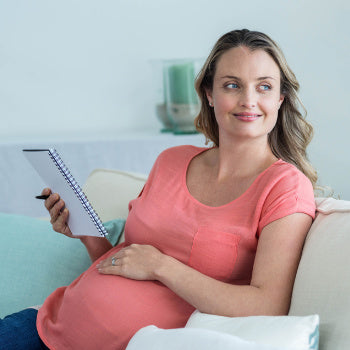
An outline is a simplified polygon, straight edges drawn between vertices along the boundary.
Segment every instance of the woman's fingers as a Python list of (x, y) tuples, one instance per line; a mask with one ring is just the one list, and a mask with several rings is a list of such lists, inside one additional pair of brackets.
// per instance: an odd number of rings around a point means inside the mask
[(51, 194), (51, 189), (49, 188), (44, 188), (41, 194), (41, 195), (48, 196)]
[(51, 218), (51, 223), (53, 223), (58, 219), (60, 218), (63, 210), (65, 206), (64, 200), (60, 199), (53, 205), (49, 211)]
[(67, 215), (62, 211), (57, 214), (51, 214), (51, 223), (55, 231), (60, 232), (62, 229), (66, 224)]
[(121, 266), (122, 264), (122, 259), (119, 255), (119, 258), (118, 256), (119, 251), (118, 253), (112, 256), (107, 258), (104, 260), (100, 262), (98, 266), (101, 268), (107, 268), (112, 267), (112, 268), (116, 266)]
[(98, 271), (102, 274), (109, 274), (122, 275), (121, 271), (122, 267), (122, 261), (121, 259), (114, 256), (112, 257), (110, 257), (103, 261), (98, 264), (97, 267)]
[(152, 246), (146, 245), (132, 244), (120, 250), (115, 254), (100, 262), (97, 266), (98, 271), (103, 274), (111, 274), (120, 275), (131, 279), (140, 280), (155, 280), (155, 271), (159, 265), (163, 255), (159, 250)]
[[(49, 193), (48, 192), (49, 196), (45, 201), (45, 206), (48, 211), (50, 211), (50, 210), (60, 198), (58, 194), (56, 193)], [(42, 194), (46, 194), (44, 192), (44, 190)]]
[(67, 208), (65, 208), (65, 203), (60, 197), (57, 193), (51, 193), (51, 190), (49, 188), (45, 188), (42, 192), (42, 195), (50, 195), (45, 201), (45, 206), (48, 211), (50, 215), (50, 221), (52, 225), (53, 230), (57, 232), (61, 233), (72, 238), (72, 234), (67, 224), (69, 212)]
[(72, 237), (72, 234), (67, 224), (67, 223), (69, 212), (67, 208), (64, 208), (64, 209), (57, 218), (52, 224), (54, 231), (61, 233), (67, 236)]
[[(45, 201), (45, 206), (46, 208), (49, 212), (51, 219), (51, 223), (53, 224), (57, 219), (60, 215), (64, 207), (64, 201), (60, 199), (60, 196), (56, 193), (52, 194), (50, 194), (48, 198)], [(44, 189), (43, 194), (45, 194), (44, 191), (45, 191)]]

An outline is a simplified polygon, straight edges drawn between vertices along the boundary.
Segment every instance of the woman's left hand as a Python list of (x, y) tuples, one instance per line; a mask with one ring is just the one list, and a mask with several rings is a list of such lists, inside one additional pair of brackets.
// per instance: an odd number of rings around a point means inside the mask
[(136, 280), (155, 280), (155, 271), (160, 265), (164, 256), (159, 250), (152, 246), (146, 245), (133, 244), (124, 248), (123, 248), (115, 254), (100, 262), (97, 266), (99, 273), (117, 275)]

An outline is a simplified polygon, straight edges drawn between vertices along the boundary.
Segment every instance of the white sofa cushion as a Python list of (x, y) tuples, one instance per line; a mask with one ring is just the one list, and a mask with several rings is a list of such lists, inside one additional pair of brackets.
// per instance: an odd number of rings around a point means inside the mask
[(190, 316), (185, 328), (200, 328), (214, 331), (218, 331), (237, 336), (246, 341), (254, 342), (263, 345), (279, 347), (286, 349), (296, 349), (303, 350), (318, 349), (319, 333), (319, 319), (318, 315), (313, 315), (300, 317), (294, 316), (261, 316), (239, 317), (226, 317), (213, 315), (202, 313), (197, 310)]
[(116, 170), (100, 169), (96, 169), (91, 172), (83, 188), (85, 194), (103, 222), (117, 218), (126, 218), (128, 214), (128, 204), (130, 200), (136, 198), (142, 189), (147, 178), (146, 175), (137, 174)]
[[(179, 329), (161, 329), (153, 325), (142, 328), (142, 329), (137, 332), (130, 341), (126, 349), (127, 350), (211, 350), (215, 349), (226, 350), (287, 350), (283, 347), (275, 347), (247, 341), (232, 335), (220, 332), (203, 329), (177, 328)], [(301, 350), (299, 349), (292, 349), (295, 350)]]
[(303, 251), (294, 286), (289, 315), (305, 315), (317, 313), (320, 317), (320, 350), (328, 349), (337, 350), (350, 349), (349, 335), (350, 313), (350, 256), (349, 252), (350, 242), (350, 202), (338, 200), (331, 198), (316, 198), (317, 214), (307, 237)]

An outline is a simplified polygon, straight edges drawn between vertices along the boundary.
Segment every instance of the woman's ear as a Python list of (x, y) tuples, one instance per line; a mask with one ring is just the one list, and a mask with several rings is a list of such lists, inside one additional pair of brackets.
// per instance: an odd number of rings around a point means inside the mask
[(209, 106), (213, 107), (213, 103), (212, 92), (211, 90), (206, 90), (206, 95), (209, 105)]
[(285, 96), (286, 95), (281, 94), (280, 96), (279, 103), (279, 107), (277, 108), (280, 108), (284, 100)]

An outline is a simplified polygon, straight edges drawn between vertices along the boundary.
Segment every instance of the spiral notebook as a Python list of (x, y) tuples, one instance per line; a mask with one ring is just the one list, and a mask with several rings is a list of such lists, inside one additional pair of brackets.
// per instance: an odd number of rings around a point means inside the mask
[(107, 232), (102, 222), (79, 185), (71, 174), (68, 168), (66, 167), (58, 153), (55, 149), (24, 149), (23, 153), (42, 179), (47, 187), (51, 188), (53, 193), (58, 193), (65, 202), (65, 204), (69, 211), (68, 224), (73, 235), (83, 235), (105, 237)]

